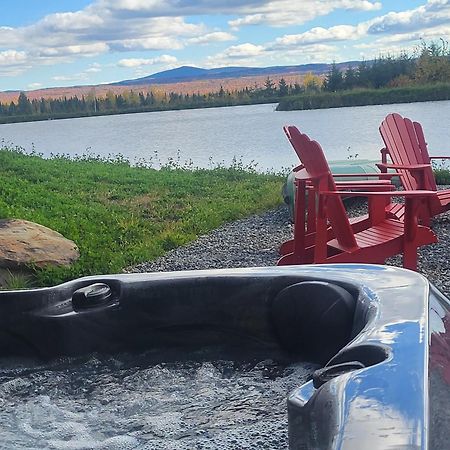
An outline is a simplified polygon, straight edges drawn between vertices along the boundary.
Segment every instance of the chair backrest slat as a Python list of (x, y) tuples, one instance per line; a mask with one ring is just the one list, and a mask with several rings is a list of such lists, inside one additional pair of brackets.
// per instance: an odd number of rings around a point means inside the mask
[[(430, 156), (429, 155), (427, 145), (424, 134), (421, 124), (417, 122), (413, 122), (413, 125), (417, 141), (420, 151), (422, 158), (422, 164), (431, 164)], [(426, 171), (428, 185), (426, 187), (431, 190), (437, 190), (436, 180), (431, 169)]]
[[(395, 114), (389, 114), (383, 122), (380, 128), (380, 132), (391, 157), (391, 159), (394, 164), (405, 165), (416, 164), (416, 162), (410, 159), (404, 140), (407, 135), (406, 126), (403, 131), (398, 128), (399, 122), (395, 119), (397, 118)], [(410, 171), (404, 170), (398, 170), (402, 175), (401, 179), (405, 189), (410, 190), (414, 190), (418, 188), (417, 183)]]
[[(406, 165), (429, 164), (429, 158), (421, 126), (417, 123), (403, 117), (396, 113), (388, 115), (381, 124), (379, 130), (387, 150), (391, 158), (392, 164)], [(431, 169), (426, 171), (426, 186), (419, 186), (417, 181), (412, 175), (411, 171), (401, 169), (397, 171), (402, 174), (401, 181), (405, 189), (410, 190), (416, 190), (420, 188), (436, 190), (435, 180)]]
[[(285, 133), (300, 159), (302, 164), (310, 175), (315, 178), (322, 178), (322, 182), (318, 184), (321, 190), (324, 188), (330, 191), (336, 191), (336, 186), (327, 161), (321, 147), (316, 141), (312, 141), (307, 135), (302, 133), (294, 126), (286, 126), (284, 129)], [(327, 218), (339, 243), (343, 249), (354, 249), (357, 245), (346, 211), (341, 198), (337, 197), (330, 197), (327, 202)]]

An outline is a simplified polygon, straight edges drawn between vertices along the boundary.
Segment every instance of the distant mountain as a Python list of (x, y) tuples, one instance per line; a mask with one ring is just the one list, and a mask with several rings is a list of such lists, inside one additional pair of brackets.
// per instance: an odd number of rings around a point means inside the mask
[[(105, 95), (109, 90), (117, 94), (136, 86), (141, 86), (148, 90), (151, 85), (165, 85), (164, 90), (169, 91), (186, 93), (199, 92), (207, 92), (218, 91), (221, 86), (225, 89), (242, 89), (254, 84), (264, 85), (265, 78), (269, 76), (278, 82), (280, 78), (284, 77), (291, 82), (296, 76), (311, 72), (317, 75), (326, 74), (329, 70), (332, 64), (306, 64), (300, 65), (264, 67), (260, 68), (252, 67), (222, 67), (210, 69), (189, 66), (185, 66), (152, 74), (141, 78), (121, 81), (109, 84), (59, 87), (42, 88), (25, 92), (30, 100), (44, 98), (59, 98), (75, 96), (86, 96), (95, 92), (98, 96)], [(17, 100), (20, 90), (0, 91), (0, 103), (7, 103)], [(356, 67), (360, 61), (349, 61), (336, 64), (343, 71), (349, 66)]]
[[(177, 68), (156, 73), (145, 77), (117, 82), (110, 84), (116, 86), (125, 86), (155, 84), (163, 84), (211, 79), (238, 78), (243, 77), (280, 74), (304, 74), (310, 72), (317, 74), (323, 74), (329, 71), (331, 64), (303, 64), (305, 65), (283, 66), (276, 66), (259, 68), (253, 67), (225, 67), (209, 69), (205, 69), (189, 66), (184, 66)], [(336, 66), (342, 69), (351, 66), (356, 66), (360, 61), (347, 61), (349, 62), (338, 63)]]

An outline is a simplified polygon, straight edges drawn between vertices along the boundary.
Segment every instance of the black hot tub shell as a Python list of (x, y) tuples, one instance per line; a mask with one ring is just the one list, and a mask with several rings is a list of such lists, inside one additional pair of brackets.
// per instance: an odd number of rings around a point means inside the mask
[(447, 299), (418, 274), (406, 270), (382, 266), (360, 265), (331, 265), (258, 268), (103, 276), (82, 278), (52, 288), (0, 292), (0, 356), (38, 356), (43, 358), (99, 352), (111, 353), (152, 349), (198, 349), (217, 345), (231, 354), (278, 351), (318, 363), (322, 366), (309, 381), (295, 389), (288, 397), (289, 449), (446, 449), (450, 426), (450, 413), (442, 408), (442, 398), (450, 398), (450, 307)]

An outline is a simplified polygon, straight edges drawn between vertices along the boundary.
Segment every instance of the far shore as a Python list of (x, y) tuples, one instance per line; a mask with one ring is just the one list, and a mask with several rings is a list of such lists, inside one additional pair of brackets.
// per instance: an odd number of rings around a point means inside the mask
[(261, 104), (278, 104), (276, 111), (323, 109), (360, 106), (424, 102), (431, 101), (443, 101), (450, 100), (450, 83), (440, 83), (425, 85), (409, 86), (394, 88), (364, 89), (357, 89), (335, 92), (322, 92), (306, 93), (298, 95), (291, 95), (283, 97), (275, 96), (264, 98), (240, 100), (236, 98), (216, 98), (193, 104), (176, 104), (164, 103), (152, 106), (97, 111), (75, 112), (63, 112), (50, 114), (5, 116), (0, 116), (0, 124), (53, 120), (126, 114), (194, 109), (202, 109), (235, 106), (241, 106)]

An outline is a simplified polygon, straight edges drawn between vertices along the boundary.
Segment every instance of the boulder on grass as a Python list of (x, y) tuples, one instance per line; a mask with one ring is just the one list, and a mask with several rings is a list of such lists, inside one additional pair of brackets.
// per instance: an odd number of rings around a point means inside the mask
[(52, 230), (44, 226), (29, 221), (14, 219), (0, 220), (0, 267), (7, 268), (14, 268), (32, 265), (39, 267), (43, 267), (51, 265), (56, 266), (68, 266), (79, 258), (79, 251), (76, 245), (73, 241), (67, 239), (59, 233)]

